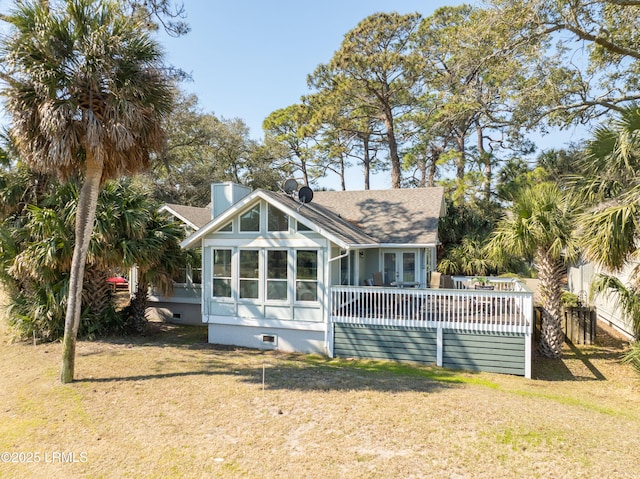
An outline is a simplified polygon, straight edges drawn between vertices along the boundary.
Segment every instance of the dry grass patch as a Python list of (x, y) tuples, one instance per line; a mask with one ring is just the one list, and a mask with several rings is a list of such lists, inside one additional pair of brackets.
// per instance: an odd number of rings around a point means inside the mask
[[(508, 478), (512, 477), (569, 478), (633, 477), (637, 472), (637, 452), (640, 447), (640, 389), (637, 374), (617, 360), (625, 345), (619, 341), (578, 349), (566, 348), (564, 361), (535, 360), (533, 380), (503, 375), (462, 373), (431, 367), (414, 367), (387, 362), (331, 360), (319, 357), (208, 346), (205, 328), (171, 326), (158, 323), (147, 337), (79, 343), (75, 384), (61, 385), (57, 379), (61, 345), (0, 342), (0, 451), (37, 452), (50, 461), (30, 464), (0, 463), (0, 477), (169, 477), (328, 478), (361, 477)], [(54, 452), (74, 453), (75, 463), (52, 462)]]

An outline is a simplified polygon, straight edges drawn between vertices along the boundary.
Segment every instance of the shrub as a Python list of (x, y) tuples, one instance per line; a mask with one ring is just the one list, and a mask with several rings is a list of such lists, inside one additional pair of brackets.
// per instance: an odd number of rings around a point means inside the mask
[(579, 307), (581, 304), (579, 298), (576, 294), (566, 291), (562, 293), (561, 302), (562, 300), (562, 305), (566, 308), (575, 307)]

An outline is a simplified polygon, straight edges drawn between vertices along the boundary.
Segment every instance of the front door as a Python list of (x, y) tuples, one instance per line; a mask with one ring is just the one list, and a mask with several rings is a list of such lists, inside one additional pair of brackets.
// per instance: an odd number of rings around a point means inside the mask
[(416, 283), (416, 253), (403, 251), (388, 251), (383, 253), (383, 280), (385, 285), (390, 285), (393, 283)]

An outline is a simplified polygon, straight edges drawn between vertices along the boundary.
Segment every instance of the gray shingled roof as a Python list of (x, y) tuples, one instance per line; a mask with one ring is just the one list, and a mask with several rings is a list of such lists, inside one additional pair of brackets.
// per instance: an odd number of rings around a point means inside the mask
[(183, 220), (186, 220), (192, 224), (198, 229), (207, 224), (211, 219), (211, 207), (196, 207), (173, 204), (165, 204), (164, 208), (172, 214)]
[(332, 234), (346, 243), (352, 245), (373, 245), (379, 242), (376, 239), (368, 235), (355, 225), (337, 215), (329, 209), (321, 205), (313, 203), (306, 204), (299, 209), (300, 205), (299, 203), (286, 194), (263, 190), (264, 193), (291, 208), (297, 210), (299, 214), (328, 233)]
[[(315, 191), (312, 203), (304, 205), (299, 211), (301, 215), (350, 244), (435, 244), (438, 240), (437, 230), (439, 218), (443, 212), (444, 189), (440, 187), (432, 188), (354, 191)], [(298, 204), (292, 199), (281, 193), (267, 192), (297, 210)]]
[(429, 188), (353, 191), (319, 191), (314, 193), (313, 205), (324, 208), (355, 225), (364, 233), (380, 243), (397, 244), (435, 244), (438, 240), (437, 230), (439, 218), (444, 212), (444, 189), (440, 187)]

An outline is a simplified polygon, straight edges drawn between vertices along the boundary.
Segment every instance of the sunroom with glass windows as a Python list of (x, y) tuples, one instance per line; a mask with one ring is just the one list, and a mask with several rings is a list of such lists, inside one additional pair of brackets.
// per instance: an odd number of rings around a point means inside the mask
[[(304, 352), (328, 353), (331, 289), (337, 286), (425, 287), (434, 268), (437, 242), (437, 221), (443, 210), (442, 189), (434, 189), (427, 191), (415, 191), (397, 200), (398, 192), (365, 192), (363, 196), (345, 197), (343, 192), (317, 192), (317, 202), (302, 204), (290, 195), (257, 189), (224, 208), (206, 225), (183, 241), (184, 248), (202, 248), (202, 321), (208, 325), (210, 343)], [(408, 208), (419, 208), (427, 213), (408, 212)], [(418, 234), (406, 229), (409, 224)], [(335, 211), (345, 210), (344, 216)], [(340, 197), (332, 204), (334, 195)], [(360, 215), (356, 221), (350, 216)]]

